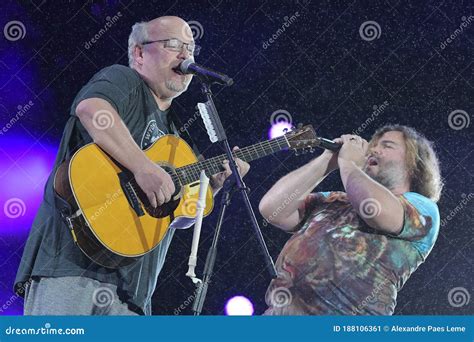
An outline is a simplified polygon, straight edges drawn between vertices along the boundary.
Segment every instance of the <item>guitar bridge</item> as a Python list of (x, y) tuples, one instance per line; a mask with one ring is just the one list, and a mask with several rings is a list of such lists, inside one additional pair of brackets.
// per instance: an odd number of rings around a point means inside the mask
[(125, 171), (118, 174), (119, 180), (123, 191), (127, 199), (129, 204), (135, 212), (138, 217), (145, 215), (145, 213), (140, 202), (137, 194), (131, 183), (131, 175)]

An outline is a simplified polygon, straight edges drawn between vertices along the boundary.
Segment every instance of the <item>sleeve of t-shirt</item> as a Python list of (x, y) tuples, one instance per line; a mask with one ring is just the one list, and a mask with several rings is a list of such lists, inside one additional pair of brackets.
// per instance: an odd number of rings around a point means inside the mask
[(397, 238), (413, 242), (418, 249), (424, 254), (430, 251), (437, 237), (440, 223), (439, 212), (437, 205), (429, 199), (419, 194), (413, 192), (409, 192), (399, 197), (404, 210), (404, 223), (401, 232), (396, 236)]
[(317, 192), (315, 193), (311, 193), (307, 195), (305, 199), (301, 201), (298, 210), (301, 216), (303, 217), (300, 223), (295, 226), (290, 232), (294, 233), (302, 228), (305, 224), (309, 218), (309, 217), (313, 212), (330, 194), (330, 192)]
[(71, 115), (75, 115), (77, 105), (83, 100), (90, 98), (100, 98), (110, 103), (124, 121), (131, 110), (133, 103), (132, 99), (136, 97), (137, 89), (140, 84), (140, 79), (136, 71), (128, 67), (121, 65), (112, 65), (101, 70), (91, 78), (91, 80), (80, 90), (73, 103), (71, 110)]

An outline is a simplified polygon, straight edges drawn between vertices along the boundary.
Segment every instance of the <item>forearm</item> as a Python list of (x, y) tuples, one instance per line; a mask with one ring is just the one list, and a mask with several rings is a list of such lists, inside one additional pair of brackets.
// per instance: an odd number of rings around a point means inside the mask
[(375, 229), (388, 233), (395, 234), (399, 232), (403, 224), (403, 208), (398, 198), (388, 189), (371, 178), (360, 168), (353, 161), (340, 161), (339, 166), (341, 178), (343, 184), (349, 200), (353, 207), (369, 226)]
[[(133, 172), (137, 171), (139, 167), (150, 161), (135, 142), (119, 115), (111, 105), (105, 100), (93, 98), (82, 101), (77, 108), (76, 113), (82, 123), (96, 144), (100, 146), (105, 151), (126, 168)], [(99, 111), (103, 111), (103, 115), (107, 116), (107, 120), (112, 123), (107, 128), (99, 127), (97, 123), (98, 118), (93, 116)]]
[[(279, 217), (284, 217), (295, 213), (298, 209), (300, 201), (304, 199), (333, 169), (329, 168), (329, 164), (330, 156), (322, 155), (307, 164), (283, 177), (269, 190), (261, 200), (259, 208), (263, 216), (268, 217), (279, 208)], [(281, 206), (284, 202), (285, 206)]]

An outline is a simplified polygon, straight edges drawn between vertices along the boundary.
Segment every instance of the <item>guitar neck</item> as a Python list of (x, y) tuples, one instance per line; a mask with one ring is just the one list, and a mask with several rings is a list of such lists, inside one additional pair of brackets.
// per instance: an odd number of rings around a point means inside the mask
[[(176, 169), (176, 172), (182, 185), (185, 185), (199, 180), (201, 171), (204, 170), (207, 176), (209, 177), (214, 174), (221, 172), (221, 168), (223, 161), (227, 159), (227, 155), (223, 154), (203, 161), (187, 165)], [(233, 152), (234, 156), (248, 162), (258, 159), (288, 148), (289, 144), (285, 136), (281, 136), (270, 140), (251, 145)]]

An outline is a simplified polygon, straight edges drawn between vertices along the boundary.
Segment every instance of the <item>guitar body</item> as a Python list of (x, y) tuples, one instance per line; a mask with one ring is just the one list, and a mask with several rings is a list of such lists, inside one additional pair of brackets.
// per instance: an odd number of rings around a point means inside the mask
[[(91, 260), (105, 267), (114, 268), (128, 265), (155, 248), (163, 238), (172, 223), (182, 228), (190, 225), (188, 221), (196, 216), (199, 193), (199, 177), (202, 170), (211, 175), (222, 171), (221, 166), (227, 155), (221, 155), (199, 162), (191, 147), (182, 139), (173, 135), (164, 135), (145, 151), (148, 158), (162, 167), (172, 177), (176, 190), (169, 202), (157, 208), (151, 207), (147, 197), (135, 181), (132, 173), (114, 160), (96, 144), (89, 144), (81, 148), (68, 160), (62, 163), (56, 171), (54, 179), (54, 189), (61, 199), (72, 207), (74, 213), (65, 219), (77, 245)], [(248, 162), (288, 148), (312, 152), (314, 146), (321, 145), (312, 126), (308, 125), (289, 132), (282, 136), (246, 147), (233, 152), (234, 156)], [(204, 217), (213, 210), (213, 193), (208, 187)]]
[[(123, 168), (95, 144), (88, 144), (77, 151), (69, 162), (67, 175), (70, 189), (64, 190), (64, 168), (59, 168), (55, 178), (55, 190), (82, 214), (72, 220), (70, 227), (73, 231), (73, 236), (81, 250), (92, 260), (106, 267), (114, 268), (127, 265), (154, 249), (164, 237), (173, 218), (183, 217), (194, 218), (199, 192), (199, 181), (187, 185), (177, 186), (177, 191), (170, 202), (156, 209), (151, 207), (145, 195), (134, 181), (131, 173)], [(173, 135), (166, 135), (159, 138), (154, 144), (144, 151), (148, 158), (164, 168), (171, 174), (175, 168), (192, 164), (198, 161), (191, 147), (182, 139)], [(213, 210), (213, 200), (212, 191), (208, 188), (204, 217)]]

